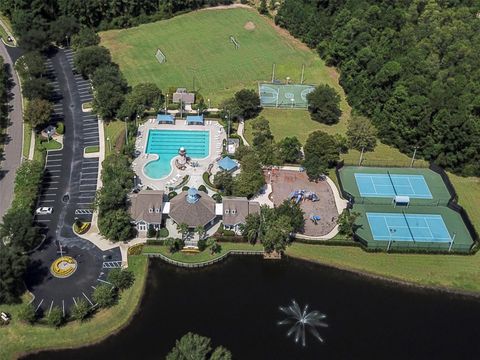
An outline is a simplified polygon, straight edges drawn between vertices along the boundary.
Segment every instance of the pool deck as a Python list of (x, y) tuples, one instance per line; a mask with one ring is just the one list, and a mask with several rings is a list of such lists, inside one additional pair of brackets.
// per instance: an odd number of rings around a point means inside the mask
[[(132, 166), (142, 185), (158, 190), (166, 190), (170, 187), (174, 187), (181, 183), (185, 175), (190, 175), (191, 179), (189, 183), (195, 178), (201, 178), (202, 174), (207, 170), (210, 164), (213, 164), (216, 169), (216, 160), (221, 157), (223, 141), (226, 140), (226, 134), (224, 129), (216, 120), (205, 120), (205, 125), (187, 125), (185, 120), (176, 120), (175, 124), (158, 124), (153, 117), (143, 124), (139, 126), (139, 132), (136, 142), (136, 148), (141, 154), (133, 161)], [(144, 172), (144, 166), (148, 163), (157, 159), (158, 155), (145, 153), (147, 146), (148, 136), (149, 130), (175, 130), (179, 131), (183, 130), (196, 131), (209, 131), (209, 155), (203, 159), (191, 159), (198, 164), (197, 168), (187, 164), (186, 169), (182, 171), (175, 166), (175, 156), (172, 160), (171, 165), (172, 170), (169, 175), (160, 179), (153, 179), (147, 176)], [(185, 147), (188, 155), (188, 145)]]

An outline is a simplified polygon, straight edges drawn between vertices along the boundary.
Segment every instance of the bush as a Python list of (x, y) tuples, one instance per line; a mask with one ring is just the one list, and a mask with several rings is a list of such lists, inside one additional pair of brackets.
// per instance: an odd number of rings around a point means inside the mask
[(59, 308), (61, 307), (56, 306), (51, 309), (51, 310), (46, 319), (48, 325), (49, 325), (53, 327), (59, 327), (63, 324), (64, 320), (62, 309)]
[(218, 203), (222, 203), (222, 198), (221, 194), (217, 193), (216, 193), (212, 195), (212, 198)]
[(148, 227), (147, 233), (147, 237), (150, 238), (155, 238), (157, 234), (157, 231), (151, 223)]
[(25, 323), (33, 324), (36, 320), (36, 316), (34, 306), (30, 303), (31, 304), (24, 303), (26, 304), (22, 304), (18, 312), (18, 316), (19, 320)]
[(143, 244), (137, 244), (128, 248), (128, 255), (141, 255), (141, 254), (143, 250)]
[(129, 270), (121, 269), (114, 269), (109, 272), (107, 277), (108, 281), (114, 285), (114, 286), (120, 290), (124, 290), (129, 288), (133, 285), (135, 278), (133, 272)]
[(174, 198), (176, 195), (177, 197), (177, 192), (173, 191), (171, 191), (168, 195), (168, 197), (170, 200)]
[(158, 237), (163, 238), (165, 238), (169, 236), (169, 232), (167, 228), (161, 228), (158, 232)]
[(64, 134), (65, 128), (64, 129), (64, 124), (63, 122), (59, 122), (58, 124), (57, 122), (56, 132), (61, 135)]
[(189, 190), (189, 186), (183, 186), (182, 189), (182, 191), (188, 191)]
[(79, 321), (83, 321), (84, 320), (89, 316), (90, 312), (90, 307), (86, 300), (84, 299), (78, 298), (75, 304), (71, 307), (70, 311), (72, 318)]
[[(166, 245), (168, 239), (147, 239), (146, 241), (146, 245), (157, 245), (161, 246), (162, 245)], [(169, 239), (171, 239), (170, 237)]]
[(204, 251), (206, 248), (206, 240), (204, 239), (200, 239), (197, 244), (199, 251)]
[(235, 232), (231, 230), (223, 230), (223, 236), (234, 236), (235, 234)]
[(202, 186), (201, 184), (198, 188), (198, 190), (208, 194), (208, 191), (206, 187), (202, 184)]
[(99, 307), (103, 308), (107, 308), (112, 306), (116, 303), (117, 297), (117, 293), (113, 287), (109, 285), (105, 284), (98, 286), (94, 291), (92, 296), (94, 301), (98, 304)]

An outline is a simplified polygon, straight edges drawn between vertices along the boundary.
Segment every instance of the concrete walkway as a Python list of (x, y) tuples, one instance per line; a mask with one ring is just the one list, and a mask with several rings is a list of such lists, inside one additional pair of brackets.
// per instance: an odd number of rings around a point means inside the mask
[(30, 141), (30, 145), (29, 149), (28, 160), (33, 160), (35, 148), (35, 133), (33, 129), (31, 132)]
[(244, 136), (244, 130), (245, 124), (244, 126), (244, 121), (241, 121), (239, 124), (237, 131), (237, 133), (241, 138), (243, 140), (243, 144), (246, 146), (250, 146), (248, 142)]
[(5, 213), (9, 208), (13, 199), (14, 182), (16, 172), (21, 163), (22, 159), (23, 133), (23, 111), (21, 93), (19, 85), (19, 79), (14, 69), (14, 64), (8, 52), (4, 43), (0, 41), (0, 56), (4, 59), (4, 63), (9, 65), (12, 77), (12, 87), (10, 91), (12, 98), (9, 105), (12, 110), (9, 114), (9, 125), (6, 131), (6, 142), (4, 146), (4, 158), (0, 165), (0, 219)]

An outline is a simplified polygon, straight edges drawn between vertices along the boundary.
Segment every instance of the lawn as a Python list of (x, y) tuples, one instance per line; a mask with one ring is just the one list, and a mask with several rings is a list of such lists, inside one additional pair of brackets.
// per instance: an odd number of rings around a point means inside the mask
[(153, 253), (159, 253), (165, 255), (165, 256), (177, 261), (187, 263), (197, 263), (212, 260), (221, 256), (231, 250), (238, 250), (261, 251), (263, 250), (263, 246), (259, 244), (255, 245), (252, 245), (248, 243), (223, 243), (219, 243), (221, 246), (221, 252), (212, 255), (209, 249), (199, 253), (194, 254), (190, 253), (177, 252), (172, 254), (169, 251), (167, 246), (162, 246), (148, 245), (144, 246), (143, 251), (144, 254)]
[(17, 357), (21, 353), (30, 352), (42, 349), (78, 347), (97, 342), (111, 335), (127, 324), (129, 320), (134, 314), (141, 299), (147, 275), (147, 258), (143, 256), (129, 256), (129, 269), (134, 272), (136, 281), (131, 288), (123, 292), (117, 305), (109, 309), (100, 311), (91, 319), (83, 323), (72, 322), (58, 330), (44, 325), (26, 325), (16, 320), (19, 305), (1, 306), (1, 310), (12, 314), (12, 321), (7, 327), (0, 327), (0, 359), (9, 359)]
[(109, 155), (110, 153), (114, 151), (116, 142), (118, 138), (125, 128), (125, 123), (120, 121), (116, 121), (104, 122), (105, 145), (105, 157)]
[[(8, 18), (2, 14), (0, 12), (0, 20), (2, 21), (4, 25), (8, 27), (8, 29), (12, 34), (12, 30), (10, 22)], [(0, 38), (1, 38), (6, 42), (4, 43), (8, 43), (7, 40), (8, 35), (4, 28), (0, 24)], [(11, 45), (13, 45), (12, 43)]]
[(85, 147), (85, 153), (94, 153), (99, 152), (99, 146), (97, 145), (93, 146), (91, 146)]
[(23, 142), (23, 145), (22, 154), (24, 158), (28, 159), (29, 153), (30, 150), (32, 129), (30, 124), (26, 122), (24, 122)]
[(363, 272), (375, 275), (414, 283), (425, 286), (438, 286), (456, 290), (475, 292), (480, 292), (480, 253), (472, 256), (452, 255), (395, 254), (381, 253), (368, 253), (359, 248), (353, 247), (308, 245), (296, 243), (287, 249), (288, 255), (342, 268)]
[[(185, 87), (198, 90), (206, 99), (210, 98), (213, 106), (242, 88), (257, 89), (258, 81), (271, 81), (272, 64), (276, 63), (276, 78), (284, 80), (289, 76), (293, 82), (300, 82), (302, 65), (305, 64), (305, 83), (310, 84), (328, 83), (342, 93), (337, 80), (338, 76), (333, 69), (327, 67), (314, 51), (310, 49), (274, 26), (271, 20), (261, 16), (254, 10), (238, 9), (197, 11), (169, 19), (129, 29), (115, 30), (100, 33), (102, 45), (110, 49), (114, 62), (118, 63), (130, 86), (143, 82), (155, 82), (163, 91), (171, 87)], [(165, 54), (167, 62), (160, 64), (154, 55), (158, 48)], [(233, 35), (241, 47), (236, 51), (229, 37)], [(248, 30), (244, 27), (249, 21), (254, 23), (254, 30)]]

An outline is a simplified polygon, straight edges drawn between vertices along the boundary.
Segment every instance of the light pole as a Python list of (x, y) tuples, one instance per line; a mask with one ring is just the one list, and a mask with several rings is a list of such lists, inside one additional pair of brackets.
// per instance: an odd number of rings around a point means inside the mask
[(165, 102), (165, 114), (167, 114), (168, 99), (169, 95), (167, 94), (166, 93)]
[(363, 160), (364, 148), (364, 147), (362, 147), (361, 153), (360, 155), (358, 167), (359, 165), (360, 167)]
[(208, 100), (208, 107), (210, 110), (211, 106), (211, 102), (210, 99), (206, 99)]
[(292, 110), (294, 107), (294, 98), (291, 98)]
[(414, 149), (414, 151), (411, 162), (410, 167), (414, 167), (413, 166), (415, 159), (416, 154), (418, 147), (419, 146), (415, 146)]
[(125, 138), (126, 144), (128, 147), (128, 130), (127, 123), (128, 117), (125, 117), (125, 125), (126, 136)]
[(227, 140), (229, 139), (230, 131), (230, 119), (231, 117), (230, 110), (227, 109), (226, 112), (229, 114), (225, 116), (225, 118), (227, 121)]

